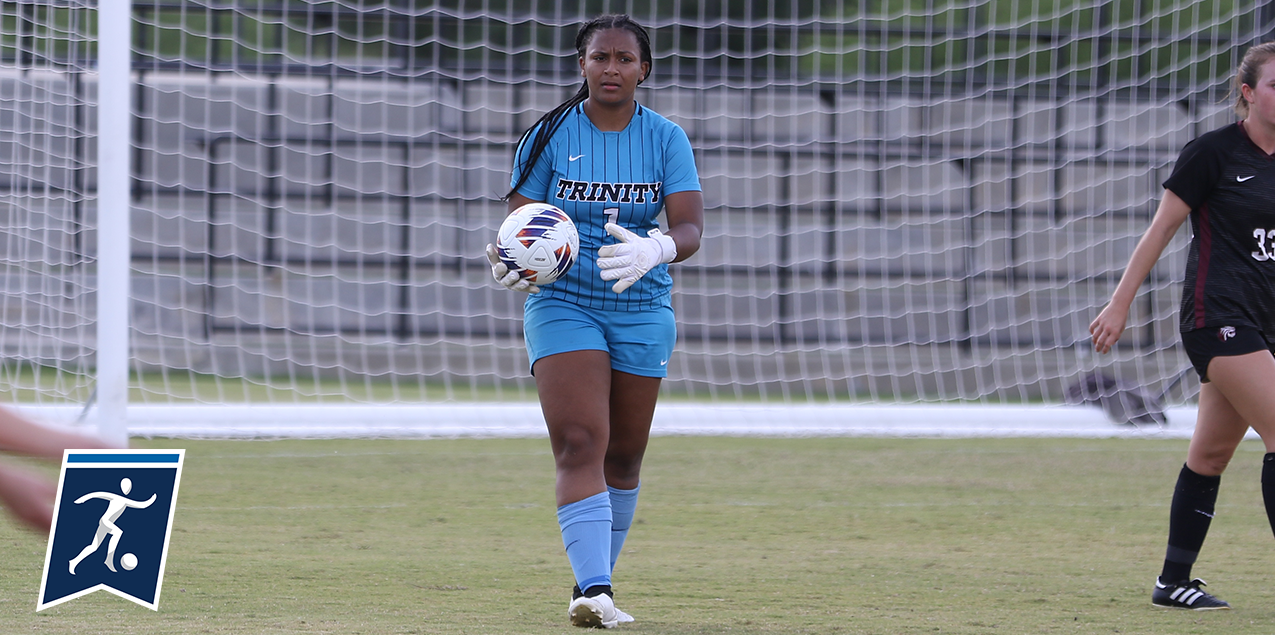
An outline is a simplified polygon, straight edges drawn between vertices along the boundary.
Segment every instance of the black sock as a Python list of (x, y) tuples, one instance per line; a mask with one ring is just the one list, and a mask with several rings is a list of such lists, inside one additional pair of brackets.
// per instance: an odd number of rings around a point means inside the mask
[(1192, 471), (1184, 464), (1176, 485), (1171, 506), (1168, 545), (1160, 581), (1169, 584), (1190, 579), (1191, 570), (1205, 539), (1212, 519), (1221, 476), (1202, 476)]
[(1262, 481), (1262, 491), (1267, 515), (1273, 531), (1275, 533), (1275, 453), (1267, 453), (1264, 458), (1261, 481)]
[(586, 597), (595, 597), (604, 594), (610, 597), (614, 597), (611, 585), (593, 585), (583, 591), (582, 595)]

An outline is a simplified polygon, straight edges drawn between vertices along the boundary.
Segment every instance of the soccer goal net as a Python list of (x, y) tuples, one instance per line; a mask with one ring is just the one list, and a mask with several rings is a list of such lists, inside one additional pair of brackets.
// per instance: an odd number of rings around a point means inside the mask
[[(680, 339), (664, 385), (664, 404), (1061, 404), (1069, 386), (1095, 370), (1154, 394), (1188, 365), (1175, 340), (1187, 237), (1184, 229), (1138, 294), (1125, 336), (1111, 356), (1091, 355), (1086, 327), (1106, 301), (1159, 199), (1162, 183), (1184, 143), (1234, 119), (1226, 84), (1245, 48), (1270, 36), (1275, 20), (1265, 3), (1247, 0), (828, 2), (512, 2), (133, 1), (128, 85), (98, 88), (97, 2), (47, 3), (0, 2), (0, 320), (0, 386), (16, 401), (80, 408), (104, 373), (128, 372), (130, 413), (156, 407), (249, 427), (255, 412), (276, 423), (349, 416), (353, 426), (467, 413), (535, 399), (521, 334), (521, 296), (495, 286), (482, 253), (504, 217), (513, 144), (534, 119), (573, 93), (581, 80), (572, 41), (579, 22), (603, 12), (628, 12), (651, 31), (655, 64), (637, 99), (683, 126), (695, 149), (708, 215), (702, 250), (673, 269)], [(128, 96), (129, 201), (123, 210), (97, 209), (98, 108)], [(126, 303), (128, 368), (99, 368), (97, 314), (100, 302)], [(130, 294), (99, 293), (98, 254), (110, 247), (126, 249)], [(124, 213), (132, 225), (128, 245), (99, 245), (96, 231)], [(1190, 376), (1167, 399), (1188, 401), (1199, 387)]]

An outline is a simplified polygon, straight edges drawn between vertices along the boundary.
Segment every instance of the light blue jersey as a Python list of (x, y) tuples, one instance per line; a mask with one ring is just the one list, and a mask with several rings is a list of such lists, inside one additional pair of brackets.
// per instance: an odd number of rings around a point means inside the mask
[[(558, 298), (598, 310), (636, 311), (669, 306), (672, 282), (667, 265), (658, 265), (620, 295), (610, 290), (613, 283), (601, 279), (596, 261), (599, 247), (617, 242), (604, 231), (606, 222), (614, 222), (642, 236), (658, 225), (657, 218), (668, 194), (701, 190), (689, 138), (678, 125), (639, 104), (628, 126), (620, 132), (602, 132), (594, 125), (579, 105), (569, 110), (518, 193), (532, 200), (553, 204), (568, 214), (578, 227), (580, 246), (577, 262), (563, 278), (541, 288), (541, 293), (528, 298)], [(535, 134), (534, 129), (518, 149), (511, 181), (515, 185)]]

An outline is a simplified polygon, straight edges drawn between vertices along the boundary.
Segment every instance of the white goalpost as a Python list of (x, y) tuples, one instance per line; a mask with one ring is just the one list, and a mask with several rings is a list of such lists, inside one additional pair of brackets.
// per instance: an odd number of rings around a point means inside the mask
[(125, 446), (129, 433), (128, 403), (129, 399), (131, 281), (132, 277), (131, 206), (130, 194), (131, 172), (132, 81), (131, 60), (132, 9), (130, 0), (99, 0), (98, 14), (98, 188), (98, 232), (96, 394), (98, 409), (96, 424), (100, 435), (115, 443)]
[(1090, 354), (1087, 326), (1108, 297), (1158, 201), (1161, 183), (1185, 141), (1232, 120), (1226, 83), (1244, 49), (1271, 36), (1275, 13), (1257, 0), (859, 2), (599, 2), (567, 7), (557, 2), (311, 2), (60, 0), (46, 4), (0, 3), (0, 389), (6, 400), (52, 421), (98, 425), (107, 435), (378, 436), (542, 433), (521, 335), (521, 298), (494, 285), (481, 250), (502, 222), (513, 146), (527, 126), (574, 91), (580, 81), (571, 44), (579, 22), (601, 12), (627, 12), (651, 31), (655, 65), (637, 98), (682, 126), (691, 138), (706, 198), (706, 229), (700, 253), (673, 268), (679, 339), (655, 422), (656, 433), (833, 434), (1145, 434), (1148, 427), (1116, 427), (1099, 408), (1064, 408), (1069, 389), (1098, 374), (1169, 406), (1169, 435), (1190, 427), (1195, 377), (1173, 384), (1188, 363), (1177, 345), (1177, 310), (1188, 237), (1179, 234), (1139, 294), (1126, 336), (1109, 357)]

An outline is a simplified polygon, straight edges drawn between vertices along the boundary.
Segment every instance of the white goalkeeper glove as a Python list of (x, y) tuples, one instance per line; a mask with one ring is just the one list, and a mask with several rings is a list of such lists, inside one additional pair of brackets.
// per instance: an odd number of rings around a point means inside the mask
[(622, 242), (604, 246), (599, 249), (597, 263), (600, 269), (600, 275), (603, 280), (617, 280), (611, 289), (618, 294), (626, 290), (644, 275), (657, 265), (673, 261), (677, 254), (676, 245), (672, 238), (661, 233), (658, 228), (650, 230), (647, 237), (642, 237), (625, 228), (613, 223), (606, 223), (605, 228), (606, 232)]
[(535, 294), (540, 292), (539, 286), (521, 277), (517, 271), (510, 271), (507, 265), (500, 260), (497, 249), (489, 243), (486, 247), (486, 254), (491, 266), (494, 279), (503, 286), (510, 290)]

